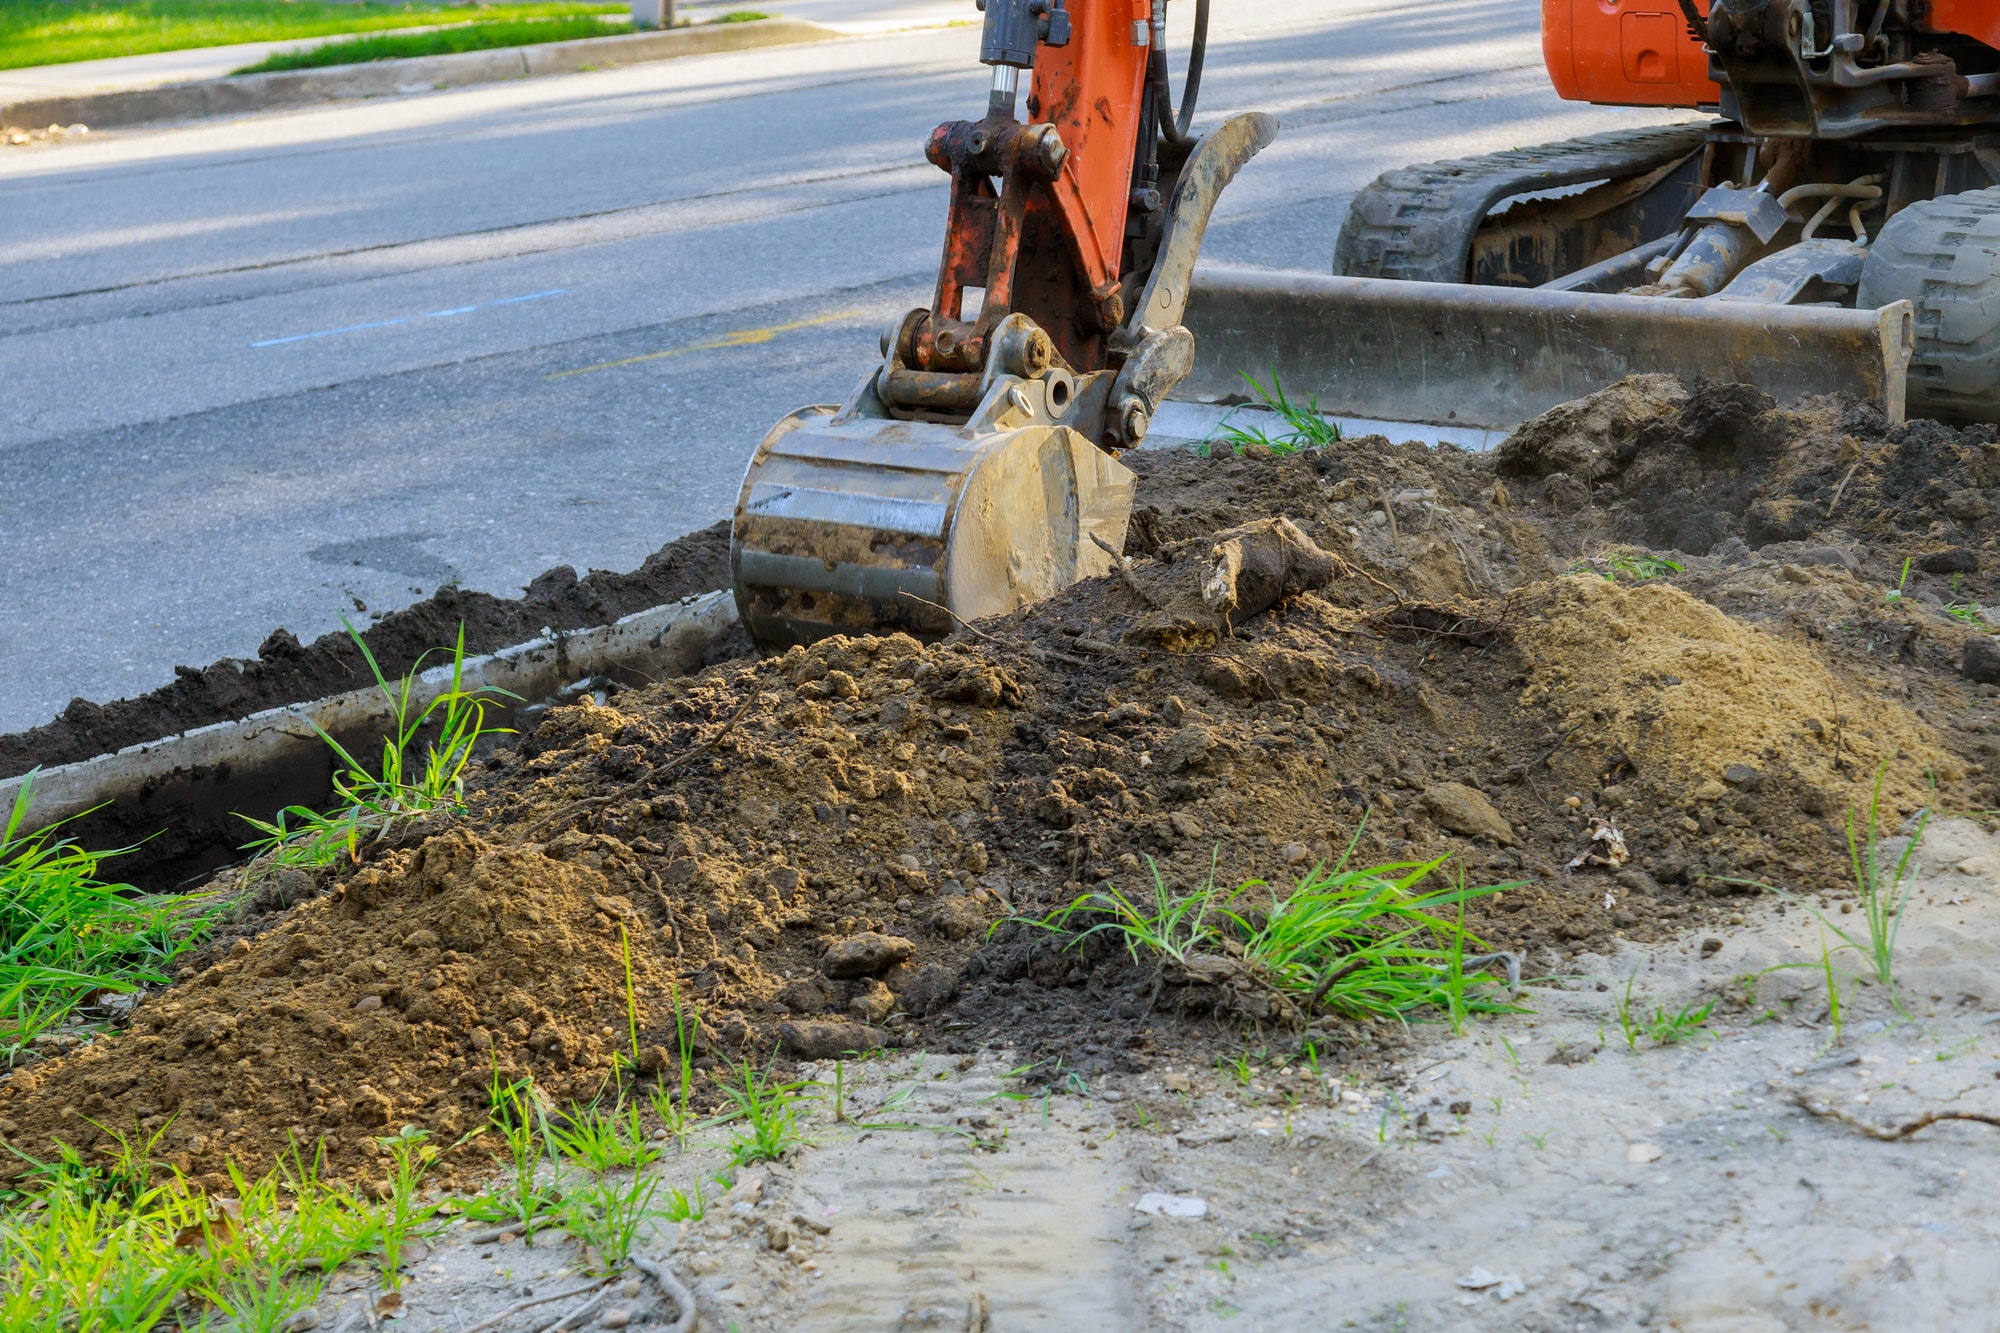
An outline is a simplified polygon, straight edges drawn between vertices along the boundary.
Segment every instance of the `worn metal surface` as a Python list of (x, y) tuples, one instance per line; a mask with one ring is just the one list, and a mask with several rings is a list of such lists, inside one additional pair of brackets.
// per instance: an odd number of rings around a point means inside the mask
[(1642, 371), (1753, 382), (1781, 401), (1837, 389), (1872, 398), (1895, 420), (1901, 420), (1913, 328), (1907, 301), (1878, 310), (1775, 306), (1412, 282), (1204, 266), (1197, 270), (1187, 320), (1197, 339), (1196, 365), (1179, 395), (1205, 402), (1241, 397), (1244, 373), (1280, 376), (1294, 400), (1317, 395), (1321, 409), (1347, 415), (1507, 429), (1555, 405)]
[(732, 528), (732, 580), (751, 636), (766, 648), (809, 642), (829, 634), (903, 631), (930, 638), (950, 632), (953, 615), (966, 620), (1012, 610), (1051, 595), (1081, 578), (1108, 572), (1111, 560), (1091, 535), (1121, 550), (1134, 494), (1132, 473), (1063, 421), (1077, 406), (1052, 407), (1048, 381), (999, 375), (965, 424), (884, 419), (866, 388), (848, 409), (810, 408), (785, 419), (763, 442), (747, 469)]

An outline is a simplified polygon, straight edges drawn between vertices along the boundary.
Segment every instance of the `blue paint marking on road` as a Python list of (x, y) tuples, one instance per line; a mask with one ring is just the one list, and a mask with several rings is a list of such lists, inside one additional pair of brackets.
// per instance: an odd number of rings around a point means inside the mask
[(250, 345), (254, 348), (280, 345), (363, 330), (406, 324), (406, 319), (399, 318), (390, 320), (367, 323), (254, 342)]
[[(391, 319), (322, 330), (253, 342), (250, 346), (256, 348), (276, 346), (360, 331), (405, 325), (411, 321), (406, 317)], [(463, 315), (482, 309), (538, 300), (566, 294), (567, 288), (550, 290), (497, 300), (480, 305), (472, 305), (430, 312), (422, 318), (442, 318)]]

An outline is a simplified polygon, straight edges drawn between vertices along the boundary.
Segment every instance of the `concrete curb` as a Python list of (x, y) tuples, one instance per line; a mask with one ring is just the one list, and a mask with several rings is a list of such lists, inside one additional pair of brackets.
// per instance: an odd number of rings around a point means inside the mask
[[(63, 832), (88, 847), (133, 847), (113, 864), (111, 873), (123, 879), (185, 880), (232, 861), (249, 828), (233, 815), (237, 810), (266, 819), (288, 804), (324, 806), (330, 789), (332, 755), (313, 727), (337, 737), (353, 754), (375, 758), (394, 718), (379, 690), (370, 688), (256, 713), (239, 721), (217, 723), (34, 774), (26, 829), (74, 819)], [(502, 708), (505, 726), (535, 726), (543, 705), (578, 680), (601, 676), (634, 685), (701, 670), (705, 654), (737, 621), (734, 598), (726, 590), (628, 615), (610, 625), (544, 637), (464, 661), (463, 687), (491, 686), (518, 696), (522, 703)], [(447, 663), (420, 674), (411, 695), (419, 710), (450, 687), (451, 667)], [(28, 777), (0, 780), (0, 810), (10, 810)]]
[(775, 18), (742, 23), (714, 24), (546, 44), (215, 79), (114, 92), (39, 98), (0, 105), (0, 128), (27, 129), (82, 123), (94, 130), (420, 92), (513, 79), (561, 74), (697, 55), (834, 40), (846, 34), (809, 21)]

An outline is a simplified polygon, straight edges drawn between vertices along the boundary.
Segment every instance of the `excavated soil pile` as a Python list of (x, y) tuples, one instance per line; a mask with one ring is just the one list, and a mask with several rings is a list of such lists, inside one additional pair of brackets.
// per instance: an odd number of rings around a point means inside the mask
[[(1142, 500), (1121, 571), (930, 647), (901, 636), (837, 640), (564, 709), (487, 763), (466, 817), (408, 830), (364, 864), (291, 886), (305, 900), (138, 1008), (130, 1032), (18, 1074), (0, 1091), (0, 1131), (26, 1153), (175, 1115), (163, 1147), (196, 1174), (268, 1160), (290, 1134), (328, 1135), (337, 1166), (372, 1174), (370, 1135), (406, 1122), (450, 1133), (480, 1120), (490, 1069), (532, 1074), (554, 1098), (593, 1096), (629, 1041), (623, 943), (629, 939), (642, 1068), (658, 1067), (674, 1040), (673, 996), (699, 1006), (702, 1063), (903, 1043), (952, 1048), (989, 1040), (1060, 1055), (1076, 1070), (1144, 1066), (1168, 1042), (1283, 1018), (1258, 989), (1155, 976), (1102, 937), (1080, 950), (1008, 917), (1040, 916), (1105, 882), (1146, 895), (1153, 865), (1175, 889), (1258, 878), (1281, 885), (1350, 845), (1361, 864), (1449, 857), (1475, 882), (1520, 882), (1471, 909), (1469, 927), (1547, 973), (1578, 951), (1728, 920), (1750, 875), (1831, 900), (1845, 891), (1840, 824), (1885, 762), (1889, 822), (1931, 798), (1960, 809), (1995, 803), (1981, 757), (1997, 691), (1958, 674), (1974, 631), (1920, 599), (1948, 576), (1919, 572), (1888, 602), (1880, 571), (1943, 550), (1984, 551), (1982, 519), (1911, 523), (1937, 470), (1975, 493), (1990, 445), (1928, 424), (1871, 434), (1866, 410), (1833, 403), (1782, 414), (1728, 389), (1625, 385), (1560, 421), (1536, 422), (1495, 458), (1364, 439), (1312, 457), (1136, 454)], [(1820, 456), (1847, 478), (1838, 523), (1777, 538), (1765, 515), (1814, 502)], [(1640, 563), (1666, 522), (1697, 553)]]
[[(0, 736), (0, 779), (32, 769), (74, 762), (211, 723), (240, 719), (259, 711), (365, 687), (372, 680), (365, 661), (344, 630), (303, 645), (289, 630), (276, 629), (265, 639), (255, 660), (224, 659), (203, 668), (177, 667), (173, 682), (143, 696), (101, 704), (75, 698), (58, 717), (40, 727)], [(593, 570), (581, 578), (567, 565), (537, 575), (517, 600), (448, 587), (367, 627), (362, 635), (383, 671), (393, 679), (407, 672), (423, 654), (454, 642), (462, 623), (469, 653), (484, 653), (533, 639), (545, 628), (571, 630), (608, 624), (625, 615), (726, 585), (728, 524), (720, 523), (667, 544), (630, 574)]]

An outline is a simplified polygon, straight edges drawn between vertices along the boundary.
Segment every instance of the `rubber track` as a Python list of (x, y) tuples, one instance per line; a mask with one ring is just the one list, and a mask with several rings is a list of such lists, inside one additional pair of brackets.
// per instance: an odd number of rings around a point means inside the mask
[(1523, 149), (1405, 167), (1384, 173), (1355, 196), (1336, 243), (1333, 272), (1339, 275), (1442, 282), (1465, 282), (1475, 230), (1497, 202), (1515, 194), (1584, 182), (1638, 175), (1675, 161), (1700, 148), (1712, 122), (1607, 132)]

